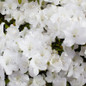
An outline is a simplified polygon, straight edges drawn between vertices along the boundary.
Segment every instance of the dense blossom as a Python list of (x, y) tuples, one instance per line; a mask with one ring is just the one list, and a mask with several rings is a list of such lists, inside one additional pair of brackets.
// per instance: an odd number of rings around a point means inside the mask
[(86, 0), (0, 0), (0, 86), (86, 86)]

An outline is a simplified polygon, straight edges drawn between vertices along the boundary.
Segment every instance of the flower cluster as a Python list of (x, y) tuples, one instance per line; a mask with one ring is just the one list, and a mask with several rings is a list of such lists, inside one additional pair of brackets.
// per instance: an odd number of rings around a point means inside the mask
[(0, 0), (0, 86), (86, 86), (86, 0)]

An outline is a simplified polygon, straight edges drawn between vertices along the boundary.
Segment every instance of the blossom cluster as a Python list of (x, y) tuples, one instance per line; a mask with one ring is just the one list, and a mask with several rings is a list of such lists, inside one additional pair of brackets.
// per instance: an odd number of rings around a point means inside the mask
[(0, 0), (0, 86), (86, 86), (86, 0)]

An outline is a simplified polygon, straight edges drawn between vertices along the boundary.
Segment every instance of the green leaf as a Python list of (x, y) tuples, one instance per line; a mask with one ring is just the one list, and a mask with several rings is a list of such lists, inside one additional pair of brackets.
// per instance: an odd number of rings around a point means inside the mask
[(46, 86), (53, 86), (53, 84), (51, 83), (46, 83)]
[(5, 23), (3, 29), (4, 34), (8, 33), (7, 32), (6, 30), (9, 26), (10, 27), (11, 24), (15, 25), (15, 19), (11, 19), (9, 22), (6, 20), (4, 20)]
[(86, 58), (83, 56), (81, 56), (83, 60), (83, 62), (85, 62), (86, 64)]
[(6, 85), (10, 82), (8, 78), (5, 80), (5, 83)]
[(21, 4), (22, 2), (22, 0), (18, 0), (18, 3)]
[(41, 75), (45, 75), (45, 77), (48, 70), (43, 70), (45, 71), (39, 71), (40, 76)]
[(7, 86), (10, 81), (8, 77), (9, 76), (5, 74), (5, 86)]
[(12, 23), (15, 27), (15, 20), (16, 19), (12, 18), (9, 23), (11, 25)]
[(19, 32), (23, 31), (24, 27), (27, 27), (28, 31), (30, 28), (30, 24), (26, 22), (26, 23), (20, 25), (18, 29), (19, 29)]
[(77, 49), (75, 49), (75, 52), (80, 52), (81, 50), (81, 44), (80, 46), (79, 44)]
[(74, 49), (74, 45), (72, 45), (71, 48)]
[(63, 5), (59, 4), (55, 6), (60, 7)]
[(44, 1), (42, 1), (41, 4), (41, 10), (43, 10), (46, 6), (46, 2)]
[(6, 30), (9, 26), (10, 27), (11, 24), (15, 25), (15, 19), (13, 18), (8, 22), (9, 21), (5, 20), (5, 15), (2, 15), (0, 12), (0, 25), (3, 21), (5, 23), (3, 29), (4, 34), (8, 33), (7, 32)]
[(37, 1), (38, 5), (40, 2), (39, 0), (28, 0), (28, 2), (33, 2)]
[(60, 56), (63, 51), (64, 51), (63, 48), (62, 44), (64, 40), (65, 39), (60, 39), (56, 37), (55, 40), (55, 42), (52, 42), (51, 46), (52, 48), (52, 50), (56, 50), (57, 51)]
[(24, 26), (28, 28), (29, 30), (30, 28), (30, 24), (29, 23), (25, 23)]
[(85, 86), (86, 86), (86, 84), (82, 85)]
[(35, 2), (37, 0), (28, 0), (28, 2), (33, 2), (31, 1)]
[(4, 22), (5, 15), (2, 15), (0, 12), (0, 25), (3, 21)]
[(38, 4), (40, 3), (39, 0), (37, 0)]
[(0, 0), (0, 1), (4, 2), (6, 0)]
[(67, 82), (66, 86), (71, 86), (71, 85), (67, 80)]

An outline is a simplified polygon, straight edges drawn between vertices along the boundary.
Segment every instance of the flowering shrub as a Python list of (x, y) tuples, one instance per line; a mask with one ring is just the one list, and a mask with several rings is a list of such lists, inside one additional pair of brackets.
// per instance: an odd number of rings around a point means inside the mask
[(86, 0), (0, 0), (0, 86), (86, 86)]

